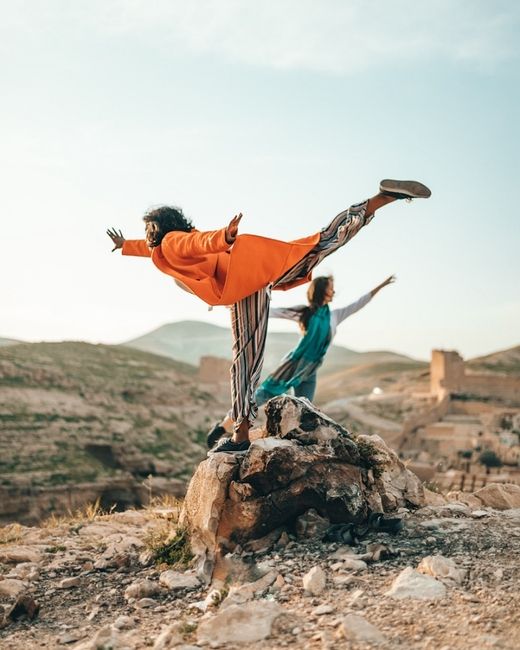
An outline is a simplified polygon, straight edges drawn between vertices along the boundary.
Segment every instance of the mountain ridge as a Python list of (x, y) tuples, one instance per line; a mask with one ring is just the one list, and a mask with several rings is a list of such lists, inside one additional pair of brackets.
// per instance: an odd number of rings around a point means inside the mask
[[(121, 343), (122, 346), (138, 349), (189, 363), (193, 365), (198, 365), (200, 358), (207, 355), (231, 359), (231, 332), (229, 328), (201, 321), (188, 320), (167, 323), (138, 337)], [(417, 360), (404, 354), (383, 350), (359, 352), (340, 345), (332, 344), (323, 365), (321, 372), (327, 374), (346, 367), (353, 367), (362, 363), (391, 362), (416, 364)], [(295, 346), (300, 338), (299, 333), (283, 332), (268, 332), (265, 355), (264, 372), (272, 371), (288, 351)]]

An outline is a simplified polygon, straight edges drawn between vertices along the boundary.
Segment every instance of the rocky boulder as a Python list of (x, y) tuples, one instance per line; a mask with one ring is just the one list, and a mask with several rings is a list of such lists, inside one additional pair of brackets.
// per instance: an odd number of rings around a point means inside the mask
[(246, 454), (238, 455), (215, 453), (199, 465), (189, 485), (180, 522), (189, 532), (193, 552), (198, 559), (199, 576), (209, 579), (218, 550), (231, 550), (238, 544), (262, 537), (281, 525), (292, 526), (297, 518), (312, 508), (333, 523), (363, 522), (371, 511), (379, 512), (394, 511), (400, 507), (418, 507), (424, 505), (424, 493), (419, 479), (409, 471), (379, 436), (353, 435), (305, 400), (290, 396), (273, 398), (266, 406), (266, 437), (254, 441)]
[(498, 510), (502, 510), (520, 508), (520, 486), (513, 484), (505, 484), (491, 483), (473, 493), (484, 506), (491, 507)]

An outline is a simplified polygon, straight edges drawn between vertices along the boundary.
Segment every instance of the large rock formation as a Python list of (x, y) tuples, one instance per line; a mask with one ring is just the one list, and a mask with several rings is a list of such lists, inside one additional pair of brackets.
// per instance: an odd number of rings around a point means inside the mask
[(229, 550), (252, 539), (260, 538), (281, 525), (291, 526), (297, 518), (311, 508), (333, 523), (364, 522), (369, 512), (392, 512), (401, 507), (416, 507), (424, 505), (424, 493), (419, 479), (409, 471), (379, 436), (353, 435), (318, 410), (306, 400), (289, 396), (272, 399), (266, 406), (267, 424), (262, 437), (254, 441), (246, 454), (236, 455), (215, 453), (199, 465), (189, 485), (180, 524), (189, 529), (192, 549), (199, 561), (199, 574), (207, 579), (211, 576), (216, 555), (222, 550)]

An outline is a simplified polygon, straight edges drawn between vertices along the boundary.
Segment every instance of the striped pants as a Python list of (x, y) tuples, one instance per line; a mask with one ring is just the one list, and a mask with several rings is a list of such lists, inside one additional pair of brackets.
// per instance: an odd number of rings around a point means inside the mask
[(339, 214), (320, 233), (320, 239), (314, 248), (301, 259), (298, 263), (272, 284), (237, 302), (231, 308), (231, 321), (233, 345), (233, 355), (231, 371), (231, 388), (232, 408), (230, 414), (236, 430), (246, 418), (252, 426), (257, 415), (258, 409), (255, 399), (255, 394), (263, 365), (265, 344), (267, 331), (271, 289), (276, 287), (305, 277), (326, 257), (348, 242), (362, 227), (370, 222), (374, 214), (366, 216), (367, 201), (352, 206)]

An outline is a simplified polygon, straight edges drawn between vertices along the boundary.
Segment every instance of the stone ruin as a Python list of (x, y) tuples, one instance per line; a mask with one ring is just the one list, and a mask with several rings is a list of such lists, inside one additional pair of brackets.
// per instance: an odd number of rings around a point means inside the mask
[(214, 453), (199, 465), (189, 485), (179, 524), (188, 530), (199, 576), (206, 581), (210, 580), (216, 565), (226, 552), (246, 543), (263, 537), (281, 526), (291, 528), (300, 516), (312, 509), (332, 523), (362, 523), (371, 512), (396, 512), (400, 507), (413, 508), (424, 505), (424, 491), (420, 481), (378, 435), (353, 435), (304, 399), (285, 395), (271, 400), (266, 404), (267, 428), (255, 432), (258, 437), (245, 455)]

